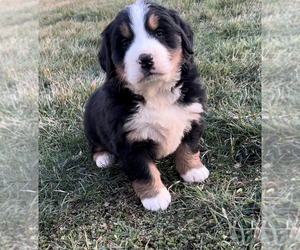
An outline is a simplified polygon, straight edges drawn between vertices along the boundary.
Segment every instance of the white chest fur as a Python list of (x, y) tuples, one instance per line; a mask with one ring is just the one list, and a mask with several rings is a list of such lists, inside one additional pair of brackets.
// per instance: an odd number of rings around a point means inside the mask
[(163, 91), (147, 100), (145, 105), (141, 104), (138, 108), (138, 112), (133, 115), (124, 125), (124, 130), (129, 132), (127, 136), (128, 140), (133, 141), (140, 141), (150, 139), (154, 141), (158, 144), (157, 159), (168, 155), (174, 152), (179, 145), (185, 132), (191, 130), (191, 122), (199, 120), (203, 111), (203, 107), (200, 103), (196, 103), (186, 106), (179, 105), (176, 102), (180, 94), (180, 90), (176, 90), (175, 93), (168, 91)]

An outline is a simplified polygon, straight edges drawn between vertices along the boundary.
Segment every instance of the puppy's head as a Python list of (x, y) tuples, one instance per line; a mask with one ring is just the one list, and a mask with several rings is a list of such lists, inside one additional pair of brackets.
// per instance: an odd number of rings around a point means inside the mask
[(120, 11), (117, 16), (106, 28), (102, 34), (102, 42), (100, 51), (98, 56), (101, 66), (107, 74), (107, 78), (109, 79), (117, 76), (126, 82), (127, 86), (137, 93), (146, 86), (159, 84), (161, 85), (179, 80), (181, 72), (181, 65), (190, 57), (193, 52), (193, 33), (189, 26), (181, 19), (175, 10), (167, 9), (155, 3), (140, 1)]

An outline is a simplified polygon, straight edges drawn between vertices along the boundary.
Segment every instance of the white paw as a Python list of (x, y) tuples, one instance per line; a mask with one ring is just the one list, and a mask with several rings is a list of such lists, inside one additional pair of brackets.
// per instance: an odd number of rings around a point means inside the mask
[(204, 166), (200, 168), (195, 168), (189, 171), (184, 175), (181, 175), (181, 176), (185, 182), (201, 182), (205, 180), (209, 175), (209, 170)]
[(108, 166), (112, 164), (113, 162), (114, 164), (115, 157), (111, 154), (107, 152), (102, 153), (104, 154), (99, 155), (96, 159), (96, 164), (99, 168), (103, 168)]
[(171, 196), (168, 190), (164, 187), (165, 188), (161, 188), (159, 193), (156, 197), (152, 198), (149, 198), (142, 200), (142, 203), (145, 208), (149, 210), (156, 211), (160, 210), (165, 210), (168, 206), (171, 201)]

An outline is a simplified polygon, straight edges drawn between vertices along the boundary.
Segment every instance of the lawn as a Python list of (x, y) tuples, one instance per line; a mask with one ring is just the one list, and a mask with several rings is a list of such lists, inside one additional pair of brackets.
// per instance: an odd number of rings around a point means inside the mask
[(300, 51), (300, 37), (299, 33), (300, 25), (300, 17), (298, 13), (300, 5), (299, 1), (279, 1), (265, 0), (263, 7), (263, 18), (262, 47), (263, 51), (262, 74), (262, 105), (263, 128), (262, 132), (263, 142), (263, 175), (262, 173), (263, 185), (262, 228), (261, 239), (267, 246), (271, 246), (275, 249), (300, 249), (300, 223), (299, 219), (300, 211), (300, 173), (299, 169), (300, 151), (300, 82), (299, 73)]
[(0, 2), (0, 57), (0, 249), (33, 249), (37, 247), (38, 235), (38, 142), (38, 109), (37, 105), (38, 95), (38, 81), (37, 77), (38, 71), (37, 67), (39, 54), (38, 47), (38, 7), (36, 2), (29, 0), (18, 0), (14, 1), (4, 0)]
[(209, 111), (206, 115), (207, 126), (200, 145), (202, 161), (210, 171), (210, 177), (203, 183), (188, 184), (183, 182), (176, 171), (172, 155), (157, 162), (164, 183), (172, 195), (172, 203), (166, 211), (160, 212), (146, 211), (135, 194), (130, 183), (119, 169), (117, 164), (105, 169), (98, 169), (89, 155), (82, 124), (84, 106), (90, 94), (103, 83), (105, 76), (97, 61), (101, 32), (115, 16), (119, 10), (134, 1), (78, 0), (73, 1), (43, 0), (39, 4), (39, 33), (40, 51), (39, 74), (39, 198), (40, 206), (39, 211), (40, 249), (236, 249), (260, 249), (261, 201), (261, 2), (257, 0), (202, 0), (176, 0), (156, 1), (181, 12), (181, 17), (190, 24), (195, 33), (194, 44), (195, 60), (201, 73), (201, 80), (207, 90), (208, 106)]

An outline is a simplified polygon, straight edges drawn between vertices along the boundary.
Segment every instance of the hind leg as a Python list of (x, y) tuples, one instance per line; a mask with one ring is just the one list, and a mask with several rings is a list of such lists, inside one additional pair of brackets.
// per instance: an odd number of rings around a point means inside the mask
[(96, 143), (94, 142), (88, 141), (91, 155), (96, 164), (99, 168), (103, 168), (108, 166), (112, 164), (116, 161), (116, 157), (112, 154), (107, 151), (106, 151), (104, 147), (98, 143), (97, 144), (99, 145), (95, 146)]
[(107, 167), (115, 162), (116, 158), (115, 156), (106, 151), (100, 151), (102, 152), (97, 152), (93, 154), (93, 159), (98, 167), (101, 168)]

